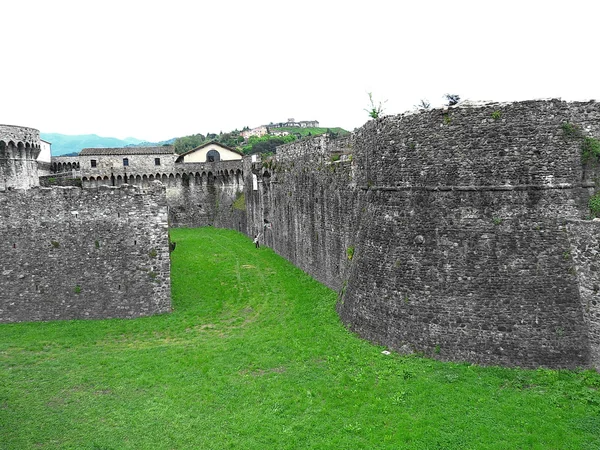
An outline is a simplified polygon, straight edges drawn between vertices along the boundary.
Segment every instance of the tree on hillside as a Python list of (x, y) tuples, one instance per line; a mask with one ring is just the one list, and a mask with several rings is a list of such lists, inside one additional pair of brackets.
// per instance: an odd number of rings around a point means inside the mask
[(174, 143), (174, 149), (177, 154), (181, 154), (193, 149), (204, 143), (206, 139), (204, 135), (200, 134), (193, 135), (177, 138)]
[(268, 153), (276, 153), (276, 147), (296, 140), (296, 136), (292, 135), (282, 136), (277, 136), (266, 135), (261, 137), (253, 136), (250, 137), (247, 144), (242, 147), (243, 154)]

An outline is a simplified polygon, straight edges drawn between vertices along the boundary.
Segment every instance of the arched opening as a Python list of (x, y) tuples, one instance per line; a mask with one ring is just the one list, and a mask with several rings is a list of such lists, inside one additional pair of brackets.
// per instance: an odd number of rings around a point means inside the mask
[(207, 151), (206, 162), (216, 162), (220, 161), (220, 155), (218, 151), (214, 150)]
[(190, 183), (189, 184), (189, 179), (188, 175), (184, 173), (181, 178), (182, 186), (185, 187), (189, 187)]

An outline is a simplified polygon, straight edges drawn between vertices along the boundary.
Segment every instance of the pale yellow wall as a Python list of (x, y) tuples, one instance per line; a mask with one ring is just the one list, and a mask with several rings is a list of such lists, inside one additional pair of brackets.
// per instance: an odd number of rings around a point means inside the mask
[(206, 156), (209, 150), (216, 150), (220, 155), (220, 161), (241, 160), (242, 156), (237, 153), (231, 151), (220, 146), (216, 144), (210, 144), (194, 152), (188, 154), (183, 157), (183, 163), (200, 162), (206, 162)]

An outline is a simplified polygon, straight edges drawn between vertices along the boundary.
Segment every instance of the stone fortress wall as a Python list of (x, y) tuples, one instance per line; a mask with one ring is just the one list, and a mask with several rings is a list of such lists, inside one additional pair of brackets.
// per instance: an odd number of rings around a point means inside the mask
[[(169, 208), (169, 223), (173, 226), (195, 227), (212, 225), (236, 229), (240, 231), (245, 230), (245, 216), (240, 210), (233, 207), (233, 203), (242, 194), (243, 186), (242, 161), (227, 161), (195, 163), (176, 163), (176, 159), (179, 155), (175, 154), (172, 146), (150, 148), (132, 147), (109, 149), (84, 149), (78, 160), (81, 171), (82, 184), (84, 188), (96, 188), (102, 186), (113, 186), (132, 185), (144, 188), (159, 180), (165, 187)], [(123, 165), (125, 158), (128, 165)], [(94, 160), (95, 167), (91, 167)]]
[[(295, 143), (279, 148), (275, 159), (245, 169), (250, 235), (268, 220), (272, 227), (265, 230), (265, 242), (298, 266), (341, 293), (338, 310), (343, 321), (361, 336), (394, 349), (418, 351), (440, 359), (532, 367), (599, 367), (600, 295), (598, 287), (598, 224), (589, 220), (588, 200), (594, 191), (599, 168), (581, 158), (582, 139), (565, 134), (564, 124), (576, 124), (584, 135), (600, 138), (600, 105), (596, 103), (568, 103), (555, 100), (503, 104), (469, 105), (372, 120), (341, 144), (319, 139)], [(255, 192), (250, 170), (261, 179)]]
[[(338, 313), (349, 328), (365, 338), (400, 351), (418, 351), (439, 359), (531, 367), (600, 367), (600, 328), (598, 238), (599, 224), (589, 220), (588, 200), (595, 191), (599, 168), (591, 161), (581, 162), (582, 136), (600, 137), (600, 104), (551, 101), (459, 106), (373, 120), (347, 138), (333, 140), (321, 137), (281, 146), (273, 158), (248, 157), (234, 162), (175, 164), (168, 170), (134, 172), (130, 166), (126, 180), (144, 190), (159, 179), (164, 186), (171, 226), (216, 226), (238, 229), (250, 235), (260, 232), (262, 242), (339, 293)], [(101, 195), (105, 177), (82, 173), (85, 195)], [(577, 136), (566, 132), (565, 123), (579, 127)]]

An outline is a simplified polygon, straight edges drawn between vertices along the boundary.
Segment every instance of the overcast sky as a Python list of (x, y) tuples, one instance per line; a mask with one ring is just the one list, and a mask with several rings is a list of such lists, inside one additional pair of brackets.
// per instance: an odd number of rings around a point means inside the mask
[(462, 99), (504, 101), (557, 97), (567, 100), (600, 99), (599, 2), (594, 0), (410, 1), (277, 1), (105, 0), (96, 2), (56, 0), (5, 0), (0, 3), (0, 56), (3, 62), (0, 74), (0, 123), (34, 127), (41, 131), (68, 134), (92, 134), (122, 138), (130, 136), (153, 141), (197, 133), (217, 132), (287, 120), (317, 120), (325, 127), (339, 126), (351, 130), (367, 121), (368, 92), (384, 104), (386, 115), (405, 112), (424, 98), (439, 107), (445, 93), (458, 93)]

